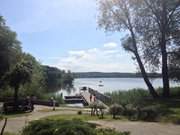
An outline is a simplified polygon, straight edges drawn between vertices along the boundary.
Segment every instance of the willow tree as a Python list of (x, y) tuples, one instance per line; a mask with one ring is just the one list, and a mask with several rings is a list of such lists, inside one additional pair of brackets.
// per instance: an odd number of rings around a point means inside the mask
[(134, 13), (136, 10), (136, 6), (135, 0), (100, 0), (99, 3), (99, 11), (98, 21), (99, 27), (104, 29), (107, 31), (115, 31), (119, 32), (123, 31), (127, 33), (123, 40), (123, 44), (122, 44), (125, 50), (133, 54), (138, 64), (142, 74), (144, 80), (148, 88), (150, 93), (154, 98), (158, 97), (158, 95), (156, 92), (149, 79), (144, 65), (140, 54), (142, 53), (140, 47), (141, 49), (141, 46), (139, 40), (138, 33), (136, 29), (136, 19)]

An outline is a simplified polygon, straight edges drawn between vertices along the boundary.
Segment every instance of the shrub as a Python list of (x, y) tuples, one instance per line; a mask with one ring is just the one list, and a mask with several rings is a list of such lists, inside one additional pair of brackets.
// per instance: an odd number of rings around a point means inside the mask
[(114, 120), (118, 114), (119, 115), (123, 113), (123, 107), (122, 106), (117, 104), (114, 104), (110, 106), (109, 111), (110, 113), (113, 117)]
[(77, 113), (78, 115), (82, 115), (82, 111), (80, 109)]
[[(99, 118), (103, 118), (104, 114), (104, 109), (106, 109), (106, 108), (103, 104), (98, 102), (93, 102), (95, 103), (91, 103), (89, 106), (91, 109), (91, 116), (95, 115), (100, 116), (102, 116)], [(99, 113), (100, 111), (100, 115)]]
[(163, 113), (162, 109), (158, 106), (152, 105), (154, 106), (143, 107), (145, 108), (140, 109), (138, 117), (139, 120), (148, 121), (156, 121), (159, 116), (163, 114)]
[(115, 130), (111, 129), (98, 129), (97, 131), (97, 135), (130, 135), (130, 132), (116, 132)]
[(129, 132), (124, 132), (120, 133), (113, 130), (107, 129), (96, 129), (96, 125), (94, 124), (87, 123), (79, 120), (67, 120), (61, 121), (49, 120), (45, 119), (47, 120), (39, 120), (31, 122), (30, 124), (23, 129), (23, 131), (22, 135), (129, 135)]
[(0, 121), (3, 120), (3, 116), (1, 114), (0, 117)]
[(53, 97), (56, 101), (57, 102), (60, 104), (64, 104), (64, 102), (63, 98), (61, 94), (49, 93), (44, 93), (46, 94), (42, 94), (40, 98), (40, 99), (44, 100), (48, 100), (47, 101), (51, 99)]
[(132, 104), (129, 104), (124, 107), (123, 115), (127, 116), (129, 118), (127, 119), (133, 120), (137, 120), (138, 114), (138, 109), (133, 106)]
[(94, 129), (93, 131), (94, 126), (91, 124), (86, 123), (78, 120), (74, 120), (68, 121), (69, 120), (63, 121), (45, 120), (39, 120), (37, 121), (31, 122), (28, 126), (24, 128), (23, 133), (23, 135), (61, 135), (59, 134), (68, 135), (96, 135)]

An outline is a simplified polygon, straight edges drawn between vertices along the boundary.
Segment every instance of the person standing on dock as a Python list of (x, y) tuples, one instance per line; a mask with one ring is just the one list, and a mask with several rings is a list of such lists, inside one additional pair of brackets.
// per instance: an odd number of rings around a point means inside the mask
[(92, 97), (93, 97), (91, 93), (90, 95), (90, 102), (92, 102)]
[(96, 95), (94, 95), (94, 102), (96, 102)]

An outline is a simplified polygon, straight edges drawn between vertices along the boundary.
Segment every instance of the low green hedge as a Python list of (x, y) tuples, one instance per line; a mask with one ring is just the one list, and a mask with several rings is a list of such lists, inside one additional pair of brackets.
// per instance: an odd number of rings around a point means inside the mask
[(116, 132), (115, 130), (107, 129), (96, 129), (96, 125), (94, 124), (92, 124), (78, 120), (62, 120), (64, 121), (49, 120), (45, 119), (47, 120), (39, 120), (31, 122), (30, 124), (23, 129), (22, 135), (128, 135), (131, 133), (127, 132)]

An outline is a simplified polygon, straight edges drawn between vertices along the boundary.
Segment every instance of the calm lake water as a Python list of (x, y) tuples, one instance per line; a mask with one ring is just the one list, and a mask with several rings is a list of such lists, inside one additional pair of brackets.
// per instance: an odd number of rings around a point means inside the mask
[[(97, 90), (102, 93), (106, 92), (110, 92), (120, 90), (127, 90), (135, 88), (142, 88), (147, 89), (146, 85), (145, 84), (143, 79), (141, 78), (81, 78), (79, 79), (75, 79), (74, 82), (74, 86), (75, 90), (72, 92), (69, 94), (71, 95), (78, 93), (79, 93), (79, 88), (85, 86), (92, 88), (96, 90)], [(153, 85), (155, 88), (162, 87), (162, 81), (159, 77), (158, 79), (152, 79), (151, 81)], [(170, 83), (171, 86), (180, 86), (180, 85), (172, 81)], [(70, 95), (68, 94), (70, 93), (63, 92), (63, 95)], [(100, 84), (104, 86), (101, 87), (99, 86)]]

